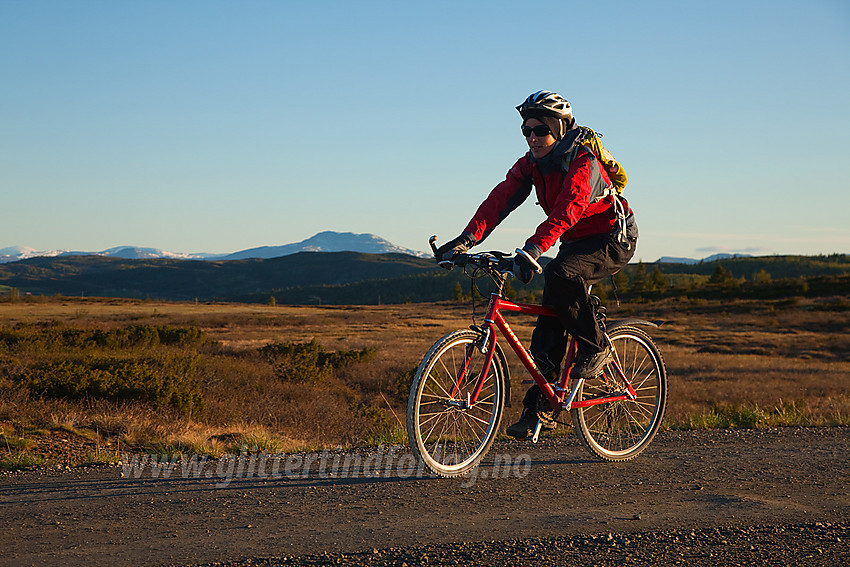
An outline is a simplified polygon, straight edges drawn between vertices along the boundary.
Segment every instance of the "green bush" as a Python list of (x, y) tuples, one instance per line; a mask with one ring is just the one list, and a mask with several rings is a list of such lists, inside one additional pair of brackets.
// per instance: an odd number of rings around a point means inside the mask
[(93, 399), (142, 402), (157, 407), (171, 407), (189, 415), (202, 409), (203, 403), (196, 376), (200, 355), (190, 347), (206, 342), (205, 333), (199, 329), (149, 325), (133, 325), (123, 328), (108, 330), (65, 327), (55, 320), (33, 324), (23, 324), (0, 328), (0, 352), (13, 356), (0, 358), (0, 375), (5, 386), (21, 387), (37, 395), (50, 398)]
[(317, 382), (331, 377), (335, 369), (372, 359), (375, 355), (376, 349), (368, 348), (358, 351), (328, 351), (314, 339), (307, 343), (274, 343), (261, 347), (258, 351), (272, 364), (275, 374), (284, 381), (304, 383)]
[(407, 399), (410, 393), (414, 378), (418, 367), (413, 367), (399, 374), (389, 386), (389, 393), (401, 399)]
[(106, 330), (95, 329), (65, 328), (60, 322), (50, 321), (36, 324), (19, 324), (11, 328), (0, 328), (0, 347), (6, 350), (39, 352), (72, 349), (90, 349), (101, 348), (118, 349), (132, 347), (152, 347), (162, 345), (186, 347), (203, 344), (206, 340), (205, 331), (192, 327), (187, 328), (152, 325), (132, 325), (125, 328)]
[(203, 409), (202, 397), (195, 378), (198, 358), (197, 354), (138, 359), (116, 358), (91, 358), (42, 363), (26, 369), (17, 379), (18, 384), (41, 396), (56, 398), (89, 399), (103, 399), (117, 401), (139, 401), (148, 403), (156, 407), (170, 407), (187, 414)]
[(160, 344), (171, 346), (195, 346), (203, 343), (206, 339), (205, 331), (192, 327), (186, 328), (151, 325), (132, 325), (125, 328), (106, 331), (96, 331), (93, 339), (98, 345), (113, 348), (123, 348), (135, 346), (155, 346)]

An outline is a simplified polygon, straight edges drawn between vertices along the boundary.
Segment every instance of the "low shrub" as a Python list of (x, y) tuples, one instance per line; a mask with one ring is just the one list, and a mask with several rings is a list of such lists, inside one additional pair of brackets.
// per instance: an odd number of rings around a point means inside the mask
[(257, 349), (272, 365), (277, 376), (283, 381), (305, 383), (319, 382), (332, 376), (335, 369), (372, 359), (376, 353), (376, 349), (368, 348), (358, 351), (328, 351), (314, 339), (306, 343), (273, 343)]
[(26, 369), (12, 380), (36, 394), (47, 397), (78, 399), (103, 399), (115, 401), (141, 401), (156, 407), (171, 407), (189, 415), (204, 408), (201, 394), (195, 378), (198, 356), (192, 354), (143, 358), (90, 358), (45, 362)]
[(204, 405), (197, 379), (197, 369), (200, 355), (193, 347), (206, 343), (206, 335), (202, 330), (192, 327), (172, 327), (161, 325), (135, 325), (109, 330), (68, 327), (57, 320), (0, 327), (0, 356), (0, 379), (0, 389), (19, 388), (41, 398), (80, 400), (105, 400), (121, 402), (141, 402), (153, 408), (173, 408), (186, 415), (192, 415), (203, 409)]
[(409, 396), (415, 375), (419, 367), (413, 367), (398, 375), (391, 383), (389, 389), (389, 393), (395, 397), (406, 401)]
[(173, 327), (157, 325), (132, 325), (125, 328), (99, 332), (95, 336), (95, 340), (99, 345), (115, 348), (120, 348), (134, 346), (150, 346), (161, 345), (188, 347), (202, 344), (206, 339), (205, 332), (194, 327)]
[(71, 349), (96, 349), (100, 348), (117, 349), (132, 347), (153, 347), (161, 344), (169, 346), (188, 347), (203, 344), (206, 340), (206, 332), (194, 327), (172, 327), (161, 325), (131, 325), (127, 327), (108, 330), (65, 327), (59, 321), (48, 321), (35, 324), (19, 324), (12, 327), (0, 328), (0, 350), (38, 352), (48, 352)]

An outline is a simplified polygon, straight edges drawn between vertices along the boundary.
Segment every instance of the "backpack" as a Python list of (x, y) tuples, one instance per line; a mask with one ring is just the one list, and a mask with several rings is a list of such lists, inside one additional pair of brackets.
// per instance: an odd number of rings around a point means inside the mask
[(600, 140), (603, 136), (590, 128), (585, 126), (578, 126), (581, 131), (576, 143), (586, 147), (592, 151), (604, 168), (612, 184), (617, 195), (621, 195), (625, 188), (627, 181), (627, 176), (623, 168), (606, 148), (605, 149)]
[(565, 172), (569, 170), (572, 161), (580, 150), (589, 151), (595, 156), (607, 173), (612, 186), (604, 188), (602, 195), (594, 193), (593, 197), (599, 199), (612, 194), (616, 196), (612, 201), (617, 219), (615, 230), (618, 234), (619, 241), (624, 244), (628, 244), (628, 233), (627, 210), (623, 203), (621, 196), (627, 182), (627, 176), (622, 166), (617, 162), (609, 151), (603, 147), (599, 139), (603, 136), (597, 133), (589, 127), (579, 126), (580, 131), (574, 143), (574, 149), (565, 156), (562, 166)]

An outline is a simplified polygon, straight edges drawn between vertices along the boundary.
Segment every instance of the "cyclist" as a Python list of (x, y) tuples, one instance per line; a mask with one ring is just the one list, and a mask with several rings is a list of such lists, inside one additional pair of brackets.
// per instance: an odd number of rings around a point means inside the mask
[[(458, 237), (442, 245), (436, 252), (436, 261), (447, 260), (481, 242), (514, 210), (536, 189), (537, 200), (547, 217), (516, 253), (513, 272), (522, 282), (529, 283), (537, 266), (537, 259), (560, 239), (561, 244), (556, 257), (547, 264), (544, 271), (543, 303), (554, 308), (558, 318), (539, 316), (532, 337), (530, 350), (539, 369), (551, 383), (560, 376), (560, 365), (565, 355), (568, 335), (577, 338), (578, 352), (571, 376), (590, 379), (598, 375), (612, 356), (589, 299), (588, 286), (618, 272), (634, 255), (638, 233), (633, 213), (625, 200), (617, 196), (607, 173), (593, 153), (581, 145), (582, 131), (576, 124), (569, 102), (557, 93), (541, 90), (530, 95), (517, 109), (523, 120), (521, 129), (530, 150), (509, 169), (505, 180), (498, 184), (478, 208), (468, 225)], [(522, 415), (518, 422), (508, 427), (506, 433), (518, 439), (528, 438), (540, 419), (544, 429), (555, 428), (555, 412), (536, 384), (524, 395)]]

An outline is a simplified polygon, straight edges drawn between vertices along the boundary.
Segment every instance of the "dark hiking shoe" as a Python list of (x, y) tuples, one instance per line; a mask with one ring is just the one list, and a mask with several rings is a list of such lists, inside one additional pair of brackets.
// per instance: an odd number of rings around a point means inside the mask
[(554, 411), (539, 411), (533, 408), (525, 407), (521, 416), (518, 422), (506, 428), (506, 434), (519, 440), (525, 439), (532, 436), (538, 420), (542, 422), (541, 430), (551, 430), (555, 428), (556, 423), (554, 417)]
[(596, 377), (601, 374), (605, 365), (613, 361), (613, 354), (610, 347), (607, 347), (601, 351), (594, 353), (584, 353), (579, 355), (574, 367), (571, 372), (571, 376), (576, 378), (591, 379)]

